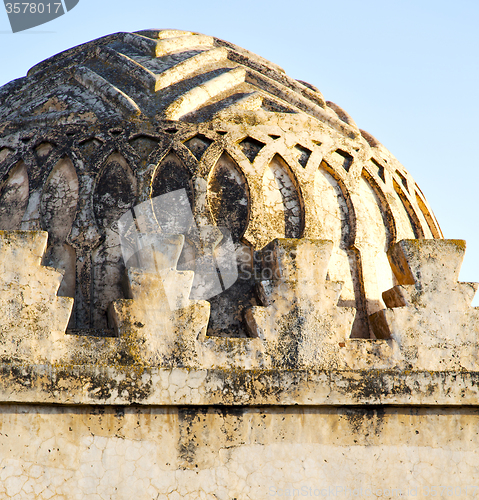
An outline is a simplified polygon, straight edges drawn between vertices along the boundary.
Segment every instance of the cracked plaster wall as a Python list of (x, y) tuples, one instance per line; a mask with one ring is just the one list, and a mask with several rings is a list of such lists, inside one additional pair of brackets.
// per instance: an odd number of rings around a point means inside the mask
[[(229, 408), (225, 407), (49, 407), (30, 405), (0, 406), (0, 497), (5, 499), (132, 500), (169, 499), (254, 500), (278, 497), (278, 491), (295, 488), (335, 488), (366, 489), (419, 488), (417, 498), (426, 498), (424, 487), (437, 485), (456, 486), (475, 485), (479, 463), (479, 412), (472, 408), (328, 407)], [(386, 494), (370, 498), (397, 498)], [(438, 498), (449, 498), (446, 493)]]

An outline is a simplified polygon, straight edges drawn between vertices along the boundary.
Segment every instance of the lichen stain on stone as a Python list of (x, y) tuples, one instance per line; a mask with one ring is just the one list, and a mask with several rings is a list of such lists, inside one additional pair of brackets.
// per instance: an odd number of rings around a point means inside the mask
[(369, 434), (374, 434), (379, 439), (383, 430), (385, 414), (385, 409), (380, 406), (368, 406), (366, 407), (353, 407), (344, 409), (344, 415), (349, 425), (350, 425), (353, 436), (353, 440), (355, 444), (361, 444), (368, 441)]

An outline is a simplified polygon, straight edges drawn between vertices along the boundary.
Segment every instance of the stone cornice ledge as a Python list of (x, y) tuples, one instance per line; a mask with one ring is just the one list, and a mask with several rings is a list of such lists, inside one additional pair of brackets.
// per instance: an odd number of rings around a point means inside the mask
[(103, 366), (20, 365), (1, 364), (0, 402), (5, 403), (123, 405), (302, 405), (320, 406), (378, 404), (399, 405), (443, 405), (450, 406), (479, 405), (479, 371), (450, 372), (383, 370), (327, 371), (299, 370), (251, 370), (189, 369), (179, 368), (169, 369), (132, 366), (123, 368)]

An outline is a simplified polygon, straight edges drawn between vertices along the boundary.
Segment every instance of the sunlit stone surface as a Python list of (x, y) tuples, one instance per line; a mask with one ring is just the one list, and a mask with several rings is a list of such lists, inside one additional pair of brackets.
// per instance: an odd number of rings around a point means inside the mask
[[(0, 419), (0, 497), (15, 499), (262, 499), (280, 497), (473, 497), (479, 461), (477, 432), (479, 311), (470, 305), (478, 285), (457, 281), (466, 246), (462, 240), (445, 240), (421, 189), (393, 155), (311, 85), (288, 77), (280, 67), (225, 41), (192, 32), (150, 30), (109, 35), (57, 55), (33, 67), (27, 76), (0, 88)], [(150, 204), (171, 193), (183, 193), (189, 222), (175, 220), (179, 207)]]

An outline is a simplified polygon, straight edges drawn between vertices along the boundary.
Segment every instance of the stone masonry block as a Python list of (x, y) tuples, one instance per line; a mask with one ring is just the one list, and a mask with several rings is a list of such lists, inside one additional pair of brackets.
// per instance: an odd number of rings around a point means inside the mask
[(261, 338), (267, 345), (273, 367), (290, 368), (305, 367), (326, 368), (337, 367), (340, 362), (338, 351), (339, 343), (349, 338), (355, 314), (354, 308), (342, 307), (337, 306), (342, 283), (326, 280), (327, 267), (333, 246), (331, 241), (300, 239), (276, 239), (262, 250), (263, 269), (270, 269), (271, 280), (262, 281), (259, 285), (265, 306), (256, 306), (249, 309), (246, 314), (246, 320), (252, 336)]
[(397, 342), (406, 362), (411, 366), (418, 369), (477, 369), (477, 356), (478, 350), (477, 335), (479, 328), (479, 309), (471, 307), (471, 302), (479, 284), (457, 282), (461, 265), (465, 251), (465, 242), (461, 240), (402, 240), (391, 247), (388, 256), (399, 284), (382, 295), (388, 309), (382, 310), (371, 316), (371, 321), (376, 337), (383, 339), (391, 338)]
[(73, 299), (56, 295), (62, 279), (62, 273), (52, 268), (42, 266), (41, 261), (47, 245), (48, 233), (39, 231), (0, 231), (0, 309), (2, 318), (0, 323), (1, 355), (4, 362), (28, 359), (33, 363), (48, 361), (57, 356), (62, 349), (58, 341), (64, 336), (73, 305)]
[(208, 324), (210, 307), (209, 302), (188, 300), (195, 274), (191, 271), (179, 271), (175, 268), (185, 239), (181, 236), (176, 241), (178, 251), (174, 252), (166, 247), (164, 255), (156, 255), (163, 263), (162, 268), (155, 272), (148, 272), (135, 268), (128, 269), (126, 273), (127, 295), (131, 298), (116, 300), (109, 306), (109, 318), (122, 342), (131, 346), (130, 352), (136, 363), (142, 364), (146, 363), (163, 366), (194, 366), (198, 364), (196, 341), (200, 334), (204, 333)]

